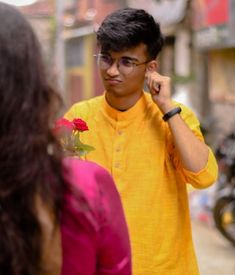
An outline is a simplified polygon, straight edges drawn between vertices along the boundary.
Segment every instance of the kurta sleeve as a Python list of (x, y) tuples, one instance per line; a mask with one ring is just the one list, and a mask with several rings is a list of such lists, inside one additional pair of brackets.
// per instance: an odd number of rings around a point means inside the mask
[[(210, 147), (208, 146), (209, 151), (208, 158), (207, 162), (204, 168), (199, 171), (200, 172), (195, 173), (184, 168), (181, 161), (178, 153), (174, 144), (172, 136), (169, 130), (167, 138), (167, 143), (168, 151), (173, 162), (175, 167), (181, 174), (185, 181), (185, 183), (189, 183), (196, 188), (205, 188), (209, 186), (215, 182), (217, 178), (218, 174), (218, 169), (217, 162), (213, 153)], [(204, 142), (204, 138), (201, 132), (200, 127), (200, 122), (190, 109), (185, 106), (181, 104), (179, 106), (183, 109), (181, 114), (182, 118), (198, 139)]]

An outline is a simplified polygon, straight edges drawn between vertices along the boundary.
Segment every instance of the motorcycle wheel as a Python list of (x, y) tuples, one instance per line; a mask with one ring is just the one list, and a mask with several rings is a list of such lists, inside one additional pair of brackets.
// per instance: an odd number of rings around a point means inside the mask
[(215, 223), (216, 227), (227, 240), (229, 240), (235, 247), (235, 203), (234, 198), (226, 197), (222, 198), (220, 198), (216, 203), (213, 209), (213, 216)]

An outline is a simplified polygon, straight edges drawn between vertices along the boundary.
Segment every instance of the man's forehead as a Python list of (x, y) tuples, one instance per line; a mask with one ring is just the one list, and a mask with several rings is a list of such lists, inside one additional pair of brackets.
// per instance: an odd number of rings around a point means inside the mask
[(147, 46), (144, 44), (142, 43), (138, 45), (130, 48), (126, 48), (122, 50), (118, 51), (115, 51), (111, 49), (106, 49), (101, 47), (101, 53), (104, 53), (109, 55), (113, 57), (132, 57), (137, 56), (135, 57), (141, 56), (145, 56), (147, 53)]

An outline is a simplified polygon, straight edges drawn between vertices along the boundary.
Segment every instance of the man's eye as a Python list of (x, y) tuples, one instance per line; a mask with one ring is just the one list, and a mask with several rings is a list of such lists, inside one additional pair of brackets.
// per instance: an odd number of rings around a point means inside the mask
[(120, 60), (120, 64), (127, 67), (132, 67), (134, 63), (133, 61), (129, 59), (123, 59), (125, 58), (121, 59)]
[(104, 55), (100, 56), (100, 61), (108, 64), (112, 64), (112, 60), (109, 56), (105, 56)]

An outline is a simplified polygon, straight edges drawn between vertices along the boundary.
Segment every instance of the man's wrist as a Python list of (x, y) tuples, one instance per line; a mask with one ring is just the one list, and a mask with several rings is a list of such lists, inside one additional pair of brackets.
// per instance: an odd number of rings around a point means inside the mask
[(158, 106), (163, 114), (167, 113), (168, 112), (174, 108), (175, 108), (175, 106), (173, 102), (171, 101), (160, 105), (159, 103)]
[(182, 110), (181, 109), (180, 107), (176, 107), (172, 109), (164, 114), (163, 117), (162, 117), (164, 121), (168, 121), (169, 119), (177, 114), (180, 114)]

